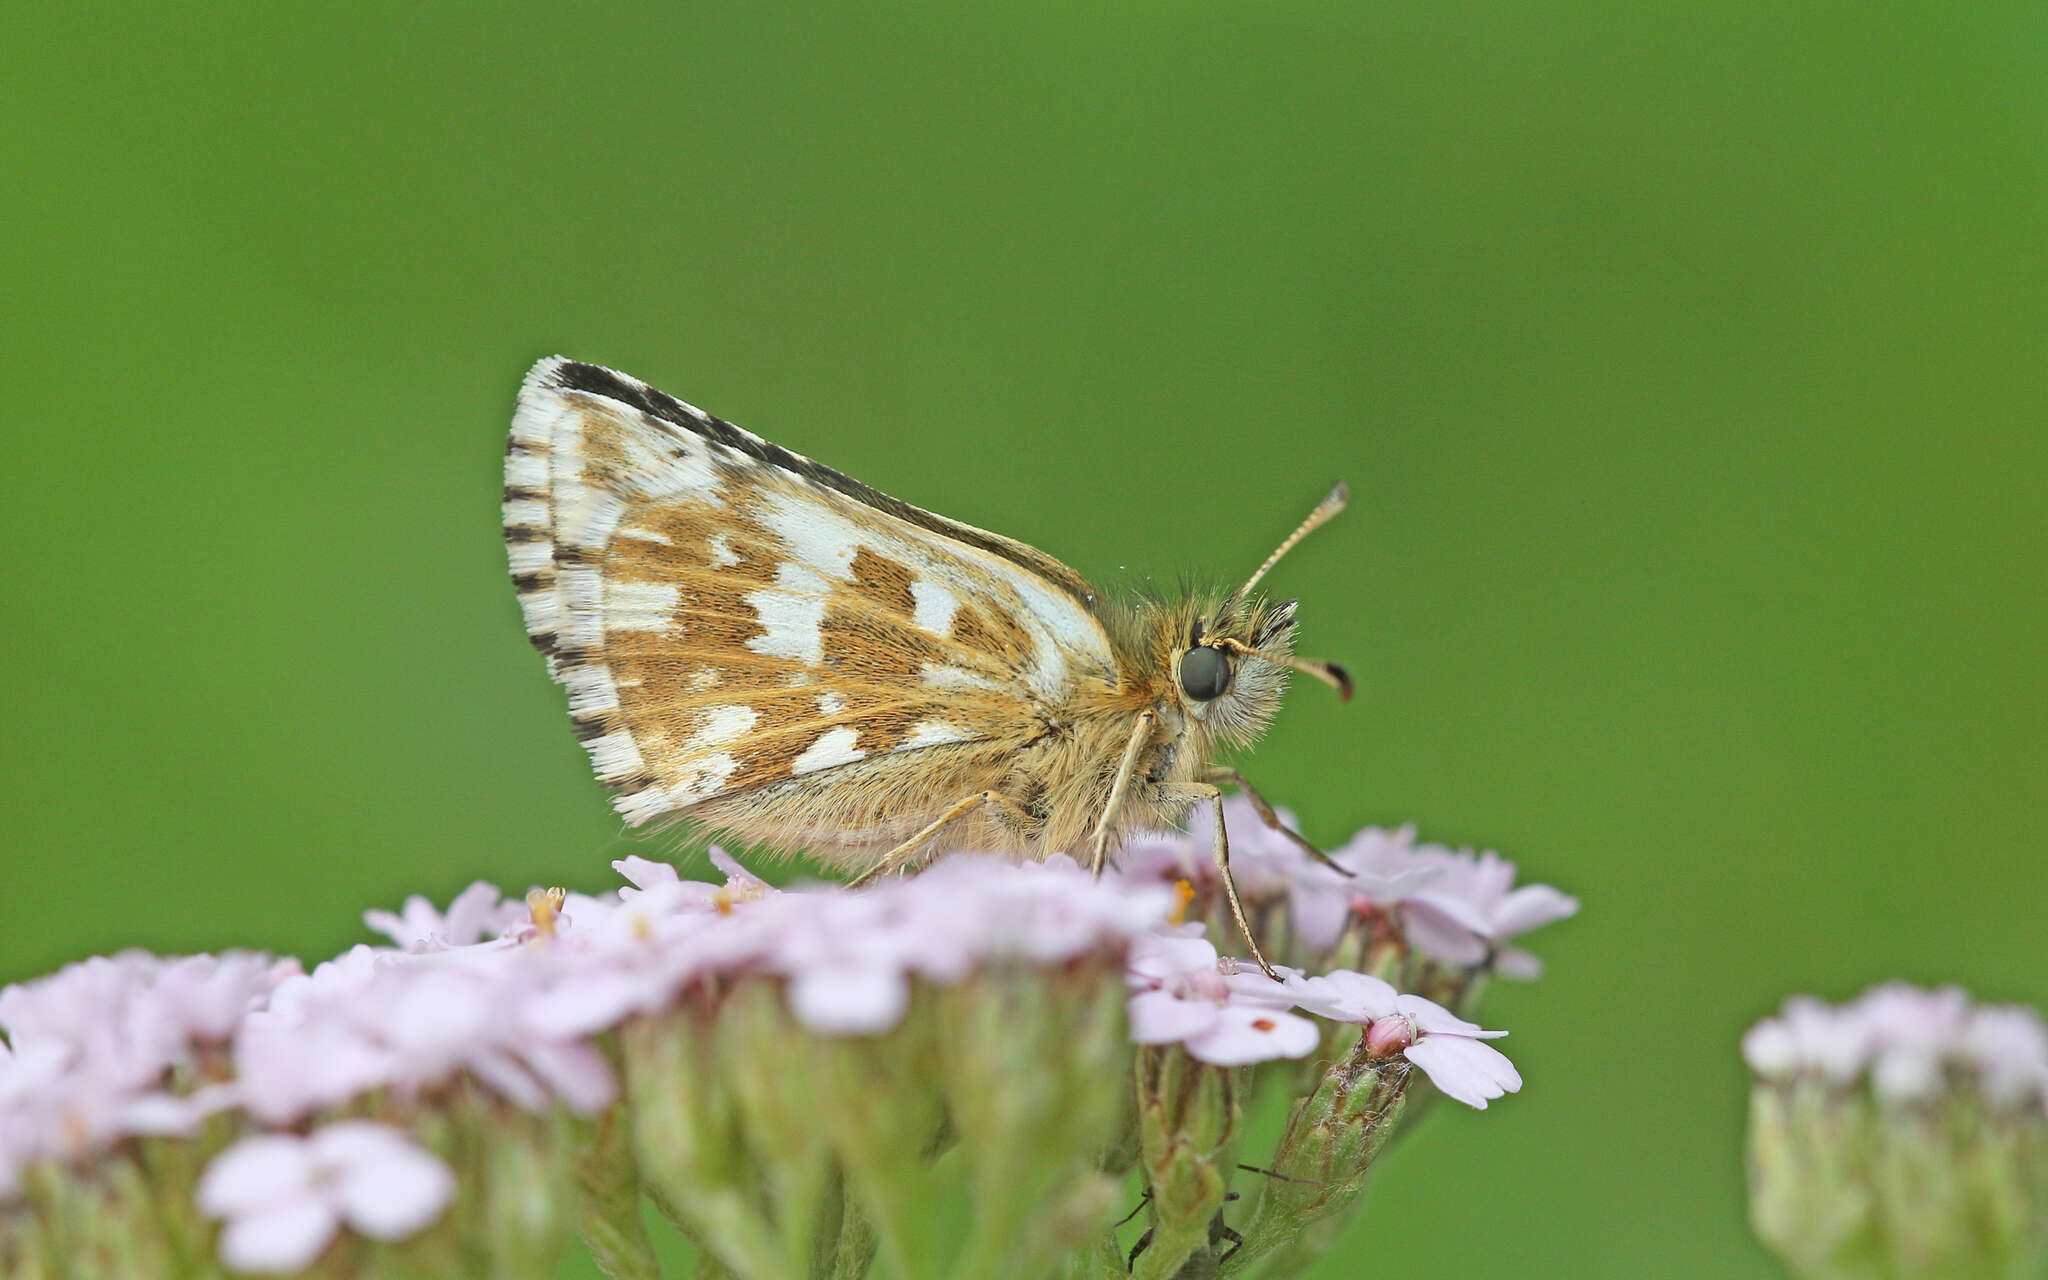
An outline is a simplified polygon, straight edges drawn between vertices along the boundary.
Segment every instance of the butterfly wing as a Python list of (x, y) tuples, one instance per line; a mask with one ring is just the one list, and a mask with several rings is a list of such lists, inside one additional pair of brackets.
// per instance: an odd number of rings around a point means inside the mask
[[(744, 796), (826, 796), (835, 777), (876, 779), (878, 766), (910, 752), (983, 756), (1043, 737), (1079, 680), (1115, 681), (1116, 664), (1085, 579), (1035, 549), (902, 503), (611, 370), (553, 358), (536, 365), (523, 385), (508, 447), (504, 512), (511, 568), (530, 635), (569, 694), (571, 713), (597, 772), (630, 824), (693, 811), (732, 827)], [(886, 791), (878, 804), (825, 806), (836, 823), (874, 822), (891, 808)], [(794, 829), (785, 821), (741, 832), (762, 837)]]

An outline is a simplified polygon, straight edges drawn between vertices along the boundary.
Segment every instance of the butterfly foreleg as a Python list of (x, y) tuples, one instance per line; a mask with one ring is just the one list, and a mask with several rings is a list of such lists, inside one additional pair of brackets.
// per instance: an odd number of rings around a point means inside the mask
[(901, 867), (911, 859), (918, 849), (950, 825), (985, 807), (989, 807), (998, 820), (1022, 830), (1030, 830), (1038, 821), (1017, 802), (995, 791), (984, 790), (964, 798), (909, 838), (890, 850), (872, 867), (850, 882), (849, 888), (860, 888)]
[(1159, 720), (1157, 712), (1147, 709), (1137, 713), (1132, 732), (1120, 759), (1110, 790), (1092, 836), (1091, 871), (1098, 879), (1102, 873), (1115, 818), (1125, 802), (1132, 784), (1138, 763), (1151, 739)]
[(1223, 794), (1220, 788), (1206, 781), (1164, 785), (1155, 794), (1161, 801), (1202, 802), (1212, 805), (1213, 827), (1212, 854), (1233, 920), (1257, 964), (1267, 976), (1278, 980), (1279, 976), (1264, 955), (1251, 931), (1230, 866), (1228, 840), (1224, 825)]
[(1313, 858), (1348, 877), (1357, 874), (1344, 867), (1297, 832), (1285, 824), (1271, 805), (1240, 771), (1226, 766), (1213, 766), (1206, 771), (1205, 778), (1209, 783), (1233, 785), (1248, 800), (1263, 823), (1286, 837)]

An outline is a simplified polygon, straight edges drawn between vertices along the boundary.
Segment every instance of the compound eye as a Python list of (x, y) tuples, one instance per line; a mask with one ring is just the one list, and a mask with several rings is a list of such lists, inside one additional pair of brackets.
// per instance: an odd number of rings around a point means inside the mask
[(1229, 661), (1224, 654), (1212, 647), (1197, 647), (1189, 650), (1183, 655), (1178, 667), (1178, 681), (1185, 695), (1196, 701), (1207, 702), (1221, 696), (1229, 688), (1231, 673)]

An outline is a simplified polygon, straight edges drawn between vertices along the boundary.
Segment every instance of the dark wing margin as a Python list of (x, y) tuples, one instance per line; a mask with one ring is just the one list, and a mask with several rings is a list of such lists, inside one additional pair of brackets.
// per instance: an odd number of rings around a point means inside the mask
[(906, 503), (679, 400), (632, 377), (604, 367), (556, 358), (555, 367), (540, 384), (606, 397), (740, 453), (934, 533), (1004, 558), (1060, 588), (1093, 612), (1098, 596), (1096, 589), (1073, 569), (1028, 545)]

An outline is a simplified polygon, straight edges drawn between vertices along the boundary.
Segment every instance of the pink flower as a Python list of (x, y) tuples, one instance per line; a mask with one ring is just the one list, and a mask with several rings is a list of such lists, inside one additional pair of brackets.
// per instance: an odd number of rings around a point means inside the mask
[[(1181, 1043), (1192, 1056), (1216, 1066), (1238, 1066), (1282, 1057), (1299, 1058), (1313, 1051), (1321, 1036), (1313, 1023), (1287, 1011), (1291, 1001), (1280, 986), (1258, 975), (1226, 975), (1214, 947), (1189, 928), (1143, 936), (1133, 942), (1126, 973), (1127, 1005), (1132, 1040), (1140, 1044)], [(1265, 989), (1236, 981), (1236, 977), (1256, 977)]]
[(1484, 1110), (1489, 1100), (1517, 1091), (1523, 1082), (1509, 1060), (1483, 1041), (1507, 1035), (1505, 1031), (1489, 1031), (1461, 1019), (1434, 1002), (1420, 996), (1401, 994), (1383, 980), (1346, 970), (1314, 978), (1289, 978), (1284, 985), (1300, 1007), (1333, 1019), (1367, 1025), (1367, 1051), (1379, 1055), (1399, 1052), (1423, 1071), (1444, 1095)]
[(218, 1155), (206, 1169), (197, 1188), (198, 1205), (206, 1215), (224, 1221), (218, 1252), (224, 1265), (241, 1272), (292, 1272), (314, 1263), (343, 1222), (365, 1237), (388, 1241), (410, 1237), (436, 1220), (454, 1193), (455, 1179), (445, 1165), (395, 1129), (362, 1120), (330, 1124), (307, 1139), (282, 1133), (246, 1137)]
[(1976, 1065), (1986, 1097), (1995, 1107), (2010, 1108), (2030, 1102), (2037, 1107), (2048, 1107), (2048, 1030), (2034, 1010), (2015, 1006), (1991, 1006), (1972, 1009), (1960, 1043), (1963, 1054)]
[(1879, 1100), (1901, 1106), (1931, 1102), (1949, 1091), (1958, 1079), (1972, 1078), (1993, 1107), (2048, 1106), (2048, 1030), (2033, 1011), (2019, 1006), (1972, 1006), (1966, 993), (1956, 987), (1928, 990), (1897, 982), (1872, 987), (1852, 1002), (1833, 1007), (1811, 996), (1788, 997), (1778, 1016), (1760, 1021), (1743, 1036), (1741, 1051), (1759, 1078), (1780, 1083), (1807, 1074), (1842, 1089), (1866, 1080)]
[(1429, 846), (1419, 852), (1433, 870), (1425, 884), (1406, 895), (1401, 921), (1410, 941), (1422, 951), (1446, 963), (1468, 967), (1486, 962), (1491, 955), (1494, 971), (1508, 978), (1530, 979), (1541, 975), (1541, 961), (1522, 949), (1502, 945), (1513, 937), (1577, 913), (1579, 901), (1547, 885), (1514, 886), (1516, 865), (1490, 851), (1477, 855)]
[(697, 906), (723, 910), (743, 901), (754, 900), (779, 891), (746, 869), (718, 846), (708, 848), (708, 857), (715, 868), (727, 877), (723, 887), (696, 880), (682, 880), (675, 866), (632, 855), (613, 862), (612, 866), (635, 887), (619, 890), (618, 899), (630, 902), (641, 893), (663, 885), (685, 885), (688, 901)]
[(496, 937), (526, 921), (526, 911), (522, 903), (504, 901), (497, 887), (477, 880), (455, 897), (445, 915), (437, 911), (424, 896), (410, 895), (398, 914), (374, 909), (363, 912), (364, 924), (369, 928), (388, 937), (400, 948), (418, 953), (472, 945)]

